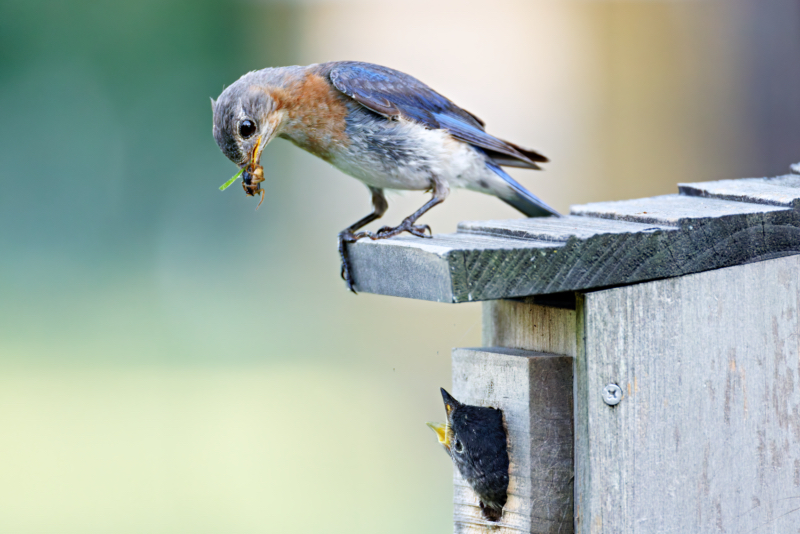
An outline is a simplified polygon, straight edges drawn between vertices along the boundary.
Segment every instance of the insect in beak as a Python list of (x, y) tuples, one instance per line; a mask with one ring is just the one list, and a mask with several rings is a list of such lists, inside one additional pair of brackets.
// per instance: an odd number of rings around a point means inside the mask
[(256, 193), (260, 193), (261, 198), (257, 208), (257, 210), (264, 201), (265, 191), (261, 189), (260, 185), (265, 179), (263, 173), (263, 167), (258, 163), (260, 159), (261, 153), (265, 145), (262, 145), (262, 138), (259, 136), (252, 153), (249, 165), (245, 167), (242, 177), (243, 178), (242, 185), (245, 192), (248, 196), (255, 196)]
[(267, 143), (261, 143), (263, 137), (259, 136), (252, 152), (249, 163), (244, 167), (235, 175), (219, 188), (221, 192), (226, 189), (237, 179), (241, 176), (243, 188), (247, 196), (254, 196), (259, 192), (261, 198), (256, 209), (260, 208), (265, 196), (265, 191), (260, 188), (260, 183), (264, 181), (263, 167), (258, 163), (263, 149)]

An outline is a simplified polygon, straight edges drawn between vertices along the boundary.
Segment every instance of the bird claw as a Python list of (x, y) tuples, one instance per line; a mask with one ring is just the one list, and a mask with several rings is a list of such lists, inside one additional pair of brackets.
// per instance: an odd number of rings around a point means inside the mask
[(357, 294), (354, 285), (354, 281), (352, 277), (352, 274), (346, 261), (342, 261), (341, 277), (345, 282), (347, 287), (352, 293)]
[(366, 231), (355, 233), (349, 230), (341, 231), (338, 236), (338, 248), (341, 260), (341, 267), (340, 274), (343, 280), (346, 282), (347, 288), (355, 294), (357, 293), (347, 250), (347, 244), (355, 242), (363, 238), (369, 238), (373, 240), (383, 239), (395, 236), (403, 232), (408, 232), (418, 237), (425, 238), (432, 238), (432, 231), (429, 225), (414, 225), (408, 220), (404, 220), (398, 227), (390, 227), (386, 226), (381, 228), (375, 233)]
[(355, 234), (346, 230), (338, 234), (338, 248), (341, 260), (341, 269), (340, 274), (342, 278), (346, 283), (347, 288), (355, 294), (357, 294), (355, 288), (347, 250), (347, 243), (353, 243), (362, 237), (366, 237), (365, 233)]
[(415, 236), (423, 238), (432, 238), (432, 231), (429, 225), (413, 225), (411, 221), (405, 219), (399, 226), (395, 227), (384, 226), (375, 233), (367, 236), (374, 240), (387, 238), (395, 236), (403, 232), (408, 232)]

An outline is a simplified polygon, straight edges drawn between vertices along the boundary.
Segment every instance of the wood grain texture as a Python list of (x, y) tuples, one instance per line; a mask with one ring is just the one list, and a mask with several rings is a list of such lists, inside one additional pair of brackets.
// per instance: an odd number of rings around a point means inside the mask
[(453, 397), (468, 404), (500, 408), (503, 412), (509, 439), (510, 473), (509, 498), (500, 521), (496, 523), (483, 519), (474, 493), (454, 468), (454, 517), (456, 534), (470, 534), (571, 533), (573, 528), (573, 431), (572, 358), (536, 352), (502, 348), (454, 349), (452, 355), (453, 381)]
[(405, 236), (378, 241), (362, 240), (349, 247), (358, 291), (446, 302), (465, 302), (589, 290), (671, 277), (800, 253), (800, 210), (800, 184), (796, 174), (778, 178), (681, 185), (683, 194), (615, 202), (606, 202), (573, 207), (571, 217), (462, 222), (456, 234), (435, 235), (431, 240)]
[(694, 183), (678, 184), (679, 190), (682, 194), (735, 201), (791, 207), (795, 209), (800, 208), (800, 175), (792, 174), (783, 176), (771, 178), (744, 179)]
[(576, 311), (510, 300), (484, 301), (482, 313), (482, 344), (488, 347), (504, 347), (544, 352), (574, 357), (577, 353), (576, 342)]
[(729, 217), (745, 218), (750, 215), (757, 215), (776, 210), (758, 204), (675, 194), (647, 198), (607, 202), (602, 202), (572, 207), (572, 214), (641, 223), (680, 227), (687, 230), (696, 223)]
[(460, 255), (464, 252), (491, 257), (499, 253), (519, 253), (521, 248), (533, 250), (540, 254), (540, 248), (553, 248), (550, 243), (454, 234), (444, 234), (428, 239), (406, 236), (401, 236), (377, 241), (363, 240), (348, 246), (357, 291), (443, 302), (465, 302), (482, 299), (473, 296), (463, 282), (457, 289), (453, 284), (454, 278), (464, 278), (464, 262)]
[[(575, 367), (576, 531), (582, 533), (695, 533), (706, 532), (787, 534), (800, 532), (800, 256), (793, 256), (692, 275), (588, 293), (578, 300), (578, 354)], [(608, 382), (620, 385), (626, 394), (620, 404), (611, 408), (602, 401), (601, 391)]]

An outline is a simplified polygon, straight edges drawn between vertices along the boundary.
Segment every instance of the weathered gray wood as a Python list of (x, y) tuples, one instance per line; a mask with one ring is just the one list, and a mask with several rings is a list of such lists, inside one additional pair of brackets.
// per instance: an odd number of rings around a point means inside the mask
[(681, 194), (737, 201), (791, 207), (795, 209), (800, 208), (800, 175), (792, 174), (773, 178), (764, 178), (729, 180), (709, 182), (678, 184)]
[(474, 254), (491, 256), (500, 251), (515, 253), (522, 247), (538, 251), (538, 247), (550, 247), (549, 243), (477, 236), (465, 236), (457, 234), (440, 234), (428, 240), (406, 235), (377, 241), (362, 240), (348, 247), (357, 291), (443, 302), (457, 302), (474, 300), (463, 282), (459, 289), (453, 288), (453, 276), (463, 277), (463, 261), (458, 258), (462, 250)]
[[(576, 531), (582, 533), (696, 533), (707, 532), (787, 534), (800, 528), (800, 256), (792, 256), (725, 269), (589, 293), (577, 300), (578, 341), (575, 394)], [(619, 384), (626, 394), (618, 406), (610, 407), (602, 399), (602, 388), (609, 383)]]
[(573, 531), (573, 501), (572, 358), (543, 353), (502, 348), (454, 349), (452, 354), (453, 396), (463, 403), (502, 408), (509, 436), (510, 474), (509, 497), (500, 522), (494, 523), (482, 518), (477, 497), (454, 468), (454, 517), (456, 534), (494, 533), (500, 534), (539, 533), (567, 534)]
[[(356, 286), (359, 291), (447, 302), (487, 300), (593, 289), (677, 276), (800, 252), (800, 213), (790, 207), (694, 196), (684, 194), (572, 207), (574, 216), (500, 221), (464, 222), (456, 234), (436, 235), (431, 240), (407, 236), (377, 241), (361, 240), (350, 247)], [(721, 185), (714, 195), (726, 196)], [(743, 198), (739, 190), (729, 194)]]
[(589, 240), (597, 235), (611, 234), (616, 235), (623, 235), (643, 232), (650, 233), (657, 230), (666, 231), (672, 230), (671, 226), (626, 222), (595, 218), (572, 216), (557, 217), (535, 218), (489, 221), (466, 221), (459, 223), (458, 228), (460, 234), (481, 235), (548, 242), (564, 243), (572, 239)]
[(577, 352), (576, 319), (576, 310), (566, 309), (508, 300), (498, 300), (483, 302), (482, 319), (483, 323), (482, 336), (482, 345), (489, 347), (504, 347), (544, 352), (575, 357)]
[(595, 217), (640, 223), (681, 227), (692, 230), (691, 226), (698, 223), (713, 223), (717, 220), (730, 217), (746, 220), (749, 215), (758, 217), (770, 212), (781, 211), (777, 208), (768, 208), (758, 204), (673, 194), (637, 199), (608, 202), (601, 202), (572, 207), (572, 213), (576, 215)]

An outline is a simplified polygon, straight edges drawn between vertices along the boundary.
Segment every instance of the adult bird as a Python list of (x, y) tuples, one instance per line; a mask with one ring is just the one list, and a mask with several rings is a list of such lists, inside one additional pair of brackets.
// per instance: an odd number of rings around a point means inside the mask
[[(558, 215), (556, 211), (528, 191), (501, 169), (502, 165), (539, 170), (537, 163), (549, 161), (543, 155), (487, 134), (482, 121), (410, 75), (379, 65), (346, 61), (300, 66), (272, 68), (249, 72), (225, 89), (215, 102), (212, 98), (214, 138), (224, 154), (244, 171), (244, 189), (250, 196), (260, 189), (261, 173), (256, 178), (245, 170), (257, 167), (263, 148), (275, 137), (285, 138), (363, 182), (371, 192), (374, 211), (339, 233), (339, 251), (342, 262), (341, 274), (350, 290), (355, 291), (346, 245), (362, 238), (381, 239), (407, 232), (419, 237), (430, 237), (430, 226), (415, 224), (418, 218), (447, 197), (451, 187), (460, 187), (496, 196), (530, 217)], [(383, 192), (387, 189), (431, 191), (433, 197), (396, 227), (382, 227), (376, 232), (359, 231), (366, 225), (382, 217), (389, 206)]]
[(509, 481), (509, 461), (506, 431), (501, 410), (493, 408), (468, 405), (459, 402), (441, 387), (448, 421), (443, 424), (427, 423), (436, 433), (441, 443), (464, 479), (479, 497), (479, 503), (483, 516), (490, 521), (498, 521), (502, 515), (503, 508), (507, 501), (507, 492)]

